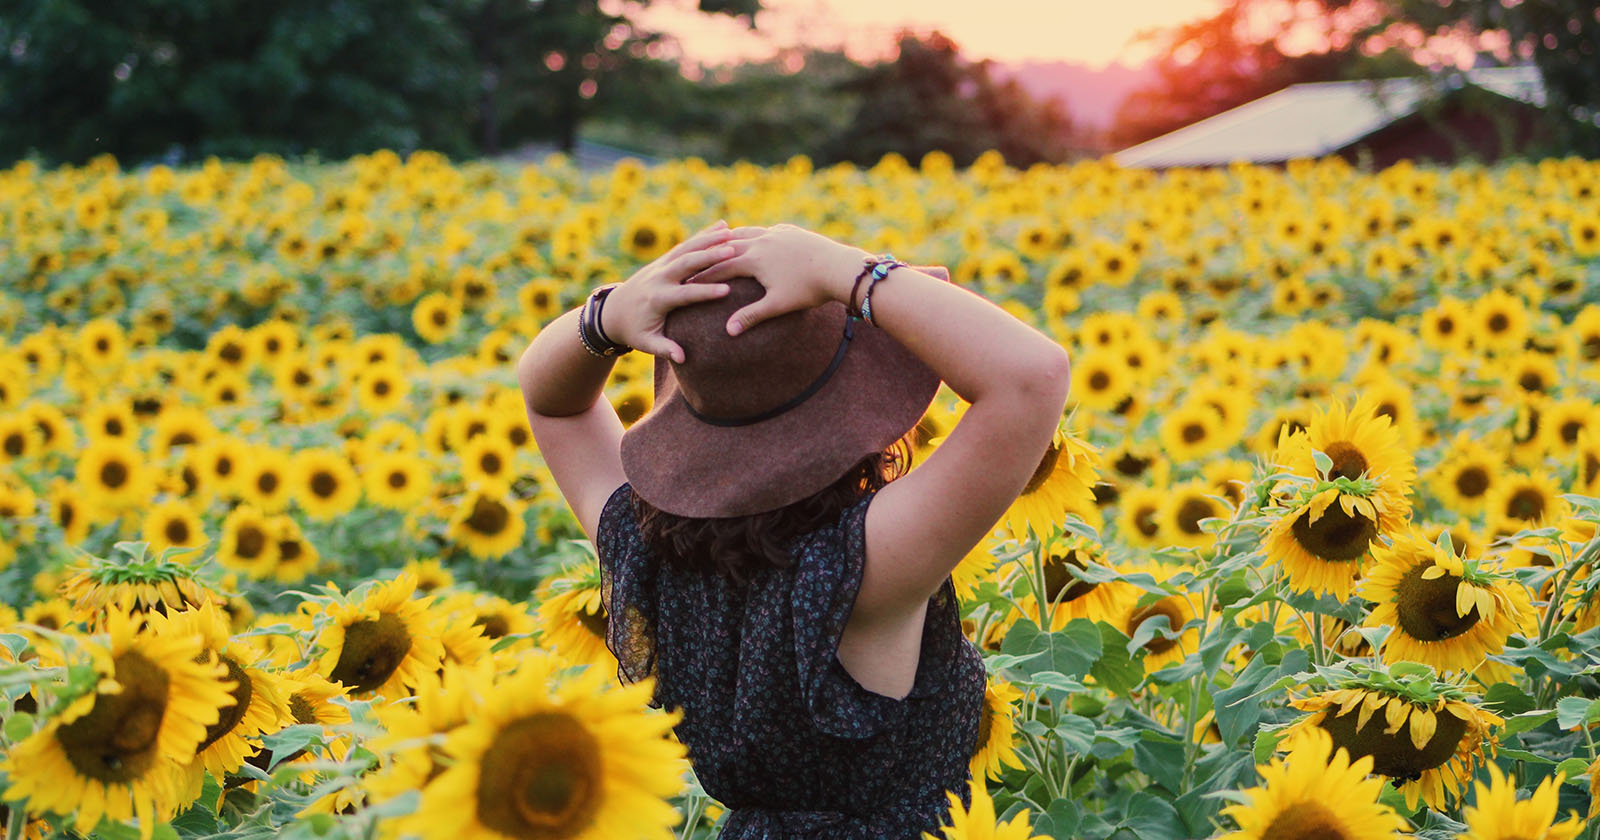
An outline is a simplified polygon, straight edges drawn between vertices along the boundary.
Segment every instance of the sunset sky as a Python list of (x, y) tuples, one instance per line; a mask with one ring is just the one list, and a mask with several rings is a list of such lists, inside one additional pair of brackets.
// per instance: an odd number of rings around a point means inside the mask
[(922, 32), (937, 28), (957, 42), (965, 56), (1011, 62), (1034, 60), (1070, 60), (1100, 67), (1117, 60), (1139, 63), (1151, 56), (1150, 48), (1128, 43), (1140, 30), (1179, 23), (1205, 16), (1220, 8), (1217, 0), (956, 0), (767, 0), (754, 34), (739, 21), (695, 11), (695, 0), (658, 0), (635, 16), (645, 26), (677, 36), (687, 57), (708, 64), (772, 57), (780, 47), (807, 44), (843, 47), (861, 61), (880, 56), (898, 28), (908, 25)]

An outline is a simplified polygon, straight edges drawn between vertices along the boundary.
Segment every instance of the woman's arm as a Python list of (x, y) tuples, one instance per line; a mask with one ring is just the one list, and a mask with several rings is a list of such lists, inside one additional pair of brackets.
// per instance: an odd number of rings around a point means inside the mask
[[(583, 346), (577, 332), (581, 308), (567, 312), (541, 330), (518, 360), (517, 372), (534, 441), (584, 531), (592, 538), (604, 502), (625, 481), (619, 455), (623, 426), (609, 402), (601, 397), (614, 360), (591, 355)], [(733, 231), (720, 222), (700, 232), (642, 268), (610, 294), (601, 309), (603, 331), (613, 339), (642, 351), (682, 360), (682, 349), (661, 334), (667, 313), (679, 306), (720, 297), (728, 290), (723, 284), (682, 285), (682, 280), (729, 253), (727, 241), (752, 234), (749, 229)]]
[[(1068, 393), (1069, 359), (1063, 347), (976, 294), (911, 268), (898, 268), (878, 283), (871, 296), (874, 321), (938, 373), (970, 406), (946, 440), (922, 466), (878, 492), (866, 519), (868, 560), (855, 607), (886, 619), (915, 612), (936, 590), (963, 556), (989, 533), (1032, 476), (1057, 429)], [(728, 332), (736, 334), (769, 317), (830, 301), (846, 302), (866, 252), (796, 227), (782, 225), (733, 245), (733, 255), (692, 279), (710, 283), (741, 275), (753, 275), (768, 289), (765, 296), (732, 315)]]

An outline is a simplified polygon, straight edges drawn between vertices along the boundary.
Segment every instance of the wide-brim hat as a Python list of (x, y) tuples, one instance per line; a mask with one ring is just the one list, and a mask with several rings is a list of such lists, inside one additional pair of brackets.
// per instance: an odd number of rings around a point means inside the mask
[(906, 434), (921, 418), (939, 388), (941, 377), (885, 331), (848, 315), (842, 303), (834, 302), (768, 319), (733, 337), (725, 327), (732, 313), (765, 295), (755, 278), (734, 278), (724, 297), (675, 309), (668, 314), (663, 332), (684, 350), (684, 363), (654, 357), (654, 407), (623, 434), (620, 455), (626, 477), (640, 498), (666, 513), (695, 518), (737, 517), (770, 511), (807, 497), (830, 485), (866, 456), (881, 451)]

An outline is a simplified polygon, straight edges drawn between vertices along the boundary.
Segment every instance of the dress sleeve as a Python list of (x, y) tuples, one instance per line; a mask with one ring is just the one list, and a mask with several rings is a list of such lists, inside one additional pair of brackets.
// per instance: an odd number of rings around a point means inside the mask
[(653, 596), (655, 585), (653, 565), (644, 557), (644, 545), (633, 513), (631, 485), (624, 483), (607, 500), (598, 519), (595, 547), (601, 574), (601, 601), (607, 613), (606, 645), (618, 662), (618, 679), (625, 685), (654, 675), (656, 604)]
[(846, 671), (836, 655), (841, 636), (852, 610), (864, 570), (865, 551), (864, 520), (871, 494), (843, 513), (837, 529), (828, 529), (801, 543), (791, 597), (801, 704), (818, 730), (826, 734), (846, 739), (866, 739), (900, 726), (906, 718), (907, 700), (897, 699), (868, 690)]

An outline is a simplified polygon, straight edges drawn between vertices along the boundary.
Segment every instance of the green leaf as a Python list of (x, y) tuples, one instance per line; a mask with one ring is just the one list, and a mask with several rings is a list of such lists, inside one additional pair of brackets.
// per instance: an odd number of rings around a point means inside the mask
[(1048, 808), (1034, 819), (1032, 833), (1054, 838), (1072, 838), (1076, 836), (1081, 817), (1079, 809), (1073, 799), (1061, 798), (1051, 802)]
[(1532, 697), (1520, 687), (1510, 683), (1497, 683), (1489, 688), (1484, 696), (1484, 705), (1497, 714), (1507, 718), (1522, 714), (1535, 708), (1536, 703)]
[(1585, 723), (1595, 721), (1600, 714), (1600, 701), (1592, 701), (1582, 697), (1569, 696), (1560, 699), (1556, 705), (1556, 709), (1558, 726), (1563, 729), (1570, 729)]
[(1097, 726), (1095, 720), (1068, 713), (1056, 725), (1051, 732), (1059, 738), (1070, 752), (1081, 754), (1089, 752), (1095, 741)]
[(1141, 791), (1132, 795), (1120, 827), (1131, 829), (1138, 837), (1150, 840), (1168, 840), (1186, 835), (1186, 829), (1177, 811), (1171, 803), (1153, 794)]
[(33, 733), (35, 726), (35, 719), (33, 715), (25, 712), (16, 712), (5, 720), (3, 728), (4, 735), (8, 742), (14, 744), (23, 740)]
[(1497, 752), (1500, 757), (1537, 764), (1551, 765), (1556, 762), (1551, 758), (1522, 749), (1501, 747)]
[(1321, 474), (1326, 475), (1332, 474), (1333, 463), (1331, 457), (1320, 450), (1313, 450), (1313, 457), (1316, 468)]
[[(1001, 647), (1001, 653), (1017, 656), (1039, 653), (1045, 654), (1031, 664), (1037, 665), (1037, 671), (1055, 671), (1079, 680), (1087, 674), (1101, 653), (1101, 635), (1095, 624), (1085, 619), (1074, 619), (1060, 631), (1044, 633), (1031, 619), (1020, 619), (1007, 633)], [(1027, 673), (1031, 669), (1023, 668), (1022, 672)]]
[(1262, 727), (1257, 733), (1252, 752), (1254, 760), (1258, 765), (1267, 763), (1276, 749), (1283, 736), (1281, 730), (1274, 728)]
[(1120, 630), (1107, 622), (1102, 621), (1097, 624), (1100, 632), (1102, 653), (1088, 673), (1106, 689), (1117, 695), (1128, 695), (1144, 677), (1144, 668), (1141, 662), (1129, 653), (1127, 647), (1128, 637)]
[(1163, 737), (1153, 732), (1145, 732), (1139, 743), (1133, 746), (1134, 766), (1175, 795), (1182, 791), (1185, 753), (1184, 742)]
[(1538, 710), (1518, 714), (1506, 719), (1506, 723), (1503, 731), (1508, 735), (1519, 733), (1532, 730), (1555, 718), (1557, 714), (1554, 710)]
[(1577, 757), (1570, 757), (1558, 763), (1555, 769), (1555, 773), (1564, 774), (1566, 782), (1582, 786), (1581, 783), (1572, 780), (1588, 772), (1589, 762), (1585, 759)]
[(4, 646), (10, 653), (14, 661), (18, 659), (24, 650), (28, 647), (29, 643), (28, 639), (24, 636), (12, 633), (0, 633), (0, 646)]
[(264, 735), (262, 739), (263, 747), (272, 751), (274, 765), (294, 753), (307, 748), (314, 741), (320, 741), (323, 733), (322, 724), (308, 723), (293, 725), (274, 733)]

